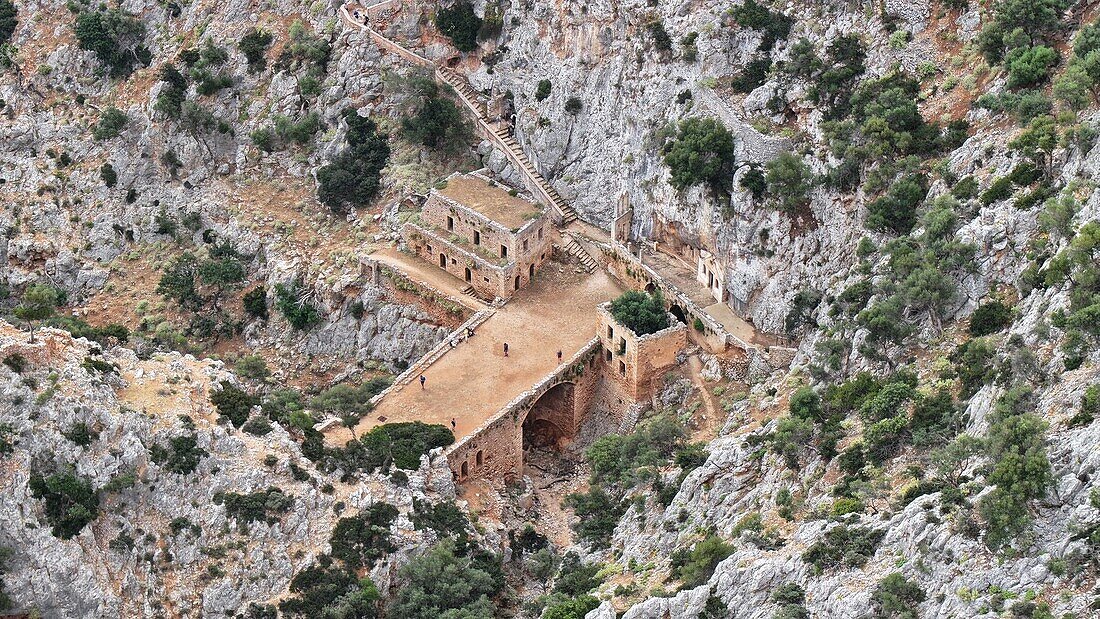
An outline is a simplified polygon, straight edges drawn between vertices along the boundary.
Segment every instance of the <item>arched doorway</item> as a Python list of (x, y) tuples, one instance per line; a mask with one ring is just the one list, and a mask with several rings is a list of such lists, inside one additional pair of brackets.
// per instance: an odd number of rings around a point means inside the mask
[(446, 254), (440, 253), (439, 256), (439, 266), (442, 268), (446, 268), (447, 264), (447, 259), (445, 255)]
[(514, 288), (515, 290), (519, 290), (521, 281), (520, 276), (516, 276), (514, 280)]
[(535, 265), (532, 263), (529, 267), (529, 278), (532, 280), (535, 274)]
[(672, 304), (668, 311), (682, 323), (686, 325), (688, 322), (686, 315), (683, 309), (677, 304)]
[(466, 266), (465, 271), (465, 281), (467, 282), (471, 282), (472, 278), (472, 273), (470, 268)]
[(534, 448), (558, 450), (574, 437), (575, 431), (574, 425), (575, 387), (574, 383), (567, 382), (556, 385), (539, 397), (529, 411), (522, 425), (524, 451)]

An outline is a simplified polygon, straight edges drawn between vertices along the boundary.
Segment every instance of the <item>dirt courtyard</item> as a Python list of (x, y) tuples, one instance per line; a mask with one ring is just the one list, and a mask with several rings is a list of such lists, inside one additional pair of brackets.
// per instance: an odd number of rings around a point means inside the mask
[[(566, 361), (596, 335), (597, 319), (596, 306), (619, 295), (624, 290), (605, 272), (575, 273), (573, 267), (549, 261), (529, 286), (522, 290), (477, 329), (473, 338), (458, 343), (425, 371), (426, 384), (423, 390), (417, 380), (388, 394), (371, 414), (363, 418), (355, 429), (357, 436), (382, 423), (413, 421), (450, 426), (452, 418), (456, 420), (455, 438), (460, 441), (523, 392), (558, 367), (556, 353), (560, 348)], [(341, 445), (352, 438), (351, 432), (342, 426), (332, 426), (325, 432), (329, 443)], [(503, 345), (509, 343), (509, 358), (503, 356)]]

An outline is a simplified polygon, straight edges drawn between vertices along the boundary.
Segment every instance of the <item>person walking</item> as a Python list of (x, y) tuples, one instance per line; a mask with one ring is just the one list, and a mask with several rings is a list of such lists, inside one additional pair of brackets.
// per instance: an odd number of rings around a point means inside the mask
[(503, 345), (503, 352), (505, 357), (509, 357), (509, 346), (507, 342), (506, 341)]
[(455, 430), (456, 428), (456, 420), (453, 416), (451, 422), (452, 430)]
[(562, 361), (563, 354), (561, 350), (559, 349), (556, 354), (559, 365)]
[(425, 375), (421, 374), (419, 377), (419, 381), (423, 391), (425, 388), (426, 379)]

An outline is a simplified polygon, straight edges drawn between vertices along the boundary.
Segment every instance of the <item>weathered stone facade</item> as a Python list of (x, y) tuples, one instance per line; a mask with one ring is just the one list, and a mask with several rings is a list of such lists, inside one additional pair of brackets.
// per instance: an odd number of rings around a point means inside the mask
[(538, 204), (512, 194), (486, 177), (476, 173), (451, 175), (444, 188), (432, 190), (423, 207), (418, 219), (406, 223), (402, 229), (403, 242), (418, 255), (466, 282), (481, 296), (507, 298), (531, 279), (540, 267), (552, 255), (550, 225)]
[(598, 307), (600, 322), (598, 334), (601, 341), (603, 356), (609, 379), (617, 382), (622, 393), (634, 403), (650, 399), (663, 374), (675, 366), (677, 354), (687, 346), (687, 326), (674, 319), (672, 325), (658, 332), (640, 336), (628, 327), (616, 321), (610, 312), (610, 304), (606, 303)]
[(564, 448), (575, 437), (583, 422), (594, 414), (621, 427), (631, 411), (651, 399), (664, 374), (675, 366), (677, 355), (687, 344), (687, 327), (679, 322), (657, 333), (641, 336), (615, 321), (604, 304), (599, 307), (600, 318), (597, 337), (554, 372), (522, 394), (468, 437), (449, 449), (447, 456), (452, 471), (459, 483), (472, 478), (489, 476), (510, 479), (522, 475), (525, 452), (532, 447)]

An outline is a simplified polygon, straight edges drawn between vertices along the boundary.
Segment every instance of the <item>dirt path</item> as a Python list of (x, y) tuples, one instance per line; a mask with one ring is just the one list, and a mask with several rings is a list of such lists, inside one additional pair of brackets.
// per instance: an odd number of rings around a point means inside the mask
[(716, 402), (713, 394), (707, 385), (702, 375), (703, 364), (698, 355), (694, 354), (688, 358), (688, 365), (692, 382), (696, 385), (700, 392), (700, 396), (706, 412), (706, 423), (702, 424), (700, 429), (708, 432), (711, 427), (716, 424), (720, 426), (724, 418), (724, 413), (721, 408)]
[[(622, 290), (606, 273), (576, 274), (571, 267), (554, 262), (546, 266), (531, 285), (521, 291), (476, 330), (475, 336), (460, 343), (425, 370), (426, 386), (422, 389), (417, 380), (387, 395), (369, 417), (364, 418), (356, 428), (357, 436), (381, 423), (418, 420), (426, 423), (450, 425), (452, 418), (456, 421), (455, 436), (459, 440), (467, 436), (516, 397), (557, 368), (556, 352), (560, 349), (566, 360), (588, 343), (597, 331), (596, 305), (616, 297)], [(330, 443), (341, 445), (353, 437), (345, 427), (333, 426), (325, 433)], [(502, 355), (505, 341), (510, 345), (509, 358)]]

